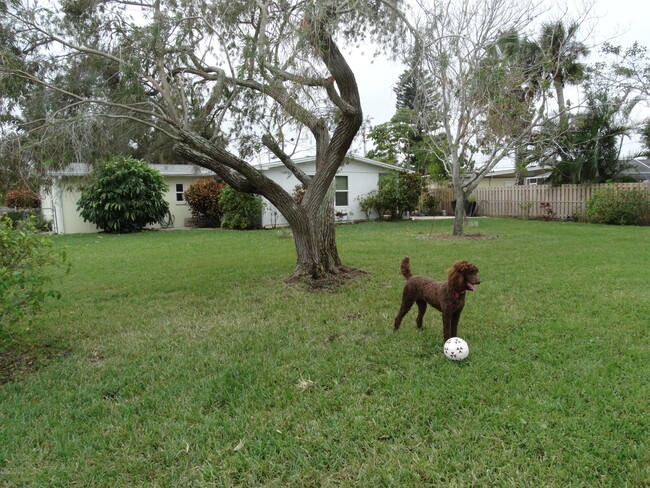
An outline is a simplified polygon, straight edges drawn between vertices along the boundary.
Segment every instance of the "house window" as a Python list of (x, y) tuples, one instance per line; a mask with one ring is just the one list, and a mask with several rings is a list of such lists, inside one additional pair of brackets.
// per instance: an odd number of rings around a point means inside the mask
[(526, 178), (526, 185), (531, 186), (541, 185), (545, 183), (544, 182), (546, 178), (546, 176), (542, 176), (538, 177), (532, 177)]
[(176, 202), (179, 203), (184, 203), (184, 195), (183, 197), (184, 190), (184, 186), (182, 183), (178, 183), (175, 185), (176, 189)]
[(348, 176), (335, 176), (335, 206), (348, 206)]

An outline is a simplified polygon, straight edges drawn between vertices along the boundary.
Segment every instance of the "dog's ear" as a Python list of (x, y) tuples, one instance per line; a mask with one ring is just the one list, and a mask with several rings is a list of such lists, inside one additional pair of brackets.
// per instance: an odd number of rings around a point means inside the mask
[(462, 272), (462, 267), (457, 266), (458, 264), (457, 262), (455, 265), (447, 270), (447, 277), (449, 286), (452, 290), (457, 291), (462, 291), (466, 289), (465, 282), (466, 282), (464, 274)]
[(447, 270), (448, 283), (451, 289), (457, 291), (462, 291), (466, 289), (467, 277), (474, 275), (474, 276), (480, 271), (477, 267), (467, 261), (457, 261), (451, 269)]
[(458, 261), (454, 264), (454, 268), (460, 273), (466, 276), (472, 274), (476, 274), (480, 271), (476, 266), (467, 261)]

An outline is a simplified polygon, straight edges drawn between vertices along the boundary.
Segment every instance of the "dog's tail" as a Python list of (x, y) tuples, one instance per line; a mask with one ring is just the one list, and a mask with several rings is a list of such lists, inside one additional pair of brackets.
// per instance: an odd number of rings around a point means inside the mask
[(401, 272), (407, 281), (408, 280), (413, 276), (411, 272), (410, 265), (410, 260), (408, 256), (407, 256), (402, 259), (400, 267)]

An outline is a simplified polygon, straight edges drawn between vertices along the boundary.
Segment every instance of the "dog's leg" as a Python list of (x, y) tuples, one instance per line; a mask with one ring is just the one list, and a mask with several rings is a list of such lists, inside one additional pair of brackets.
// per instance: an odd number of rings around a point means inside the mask
[(452, 314), (451, 319), (450, 333), (451, 333), (450, 337), (457, 337), (457, 330), (460, 317), (462, 310), (462, 309), (457, 311)]
[(405, 287), (403, 295), (401, 306), (399, 312), (395, 318), (394, 325), (394, 329), (396, 332), (399, 328), (402, 320), (404, 316), (408, 313), (412, 306), (415, 301)]
[(446, 341), (450, 338), (455, 336), (452, 335), (452, 319), (453, 321), (452, 313), (448, 311), (442, 311), (443, 329), (443, 333), (444, 341)]
[(427, 305), (426, 301), (422, 300), (416, 300), (416, 301), (418, 308), (418, 315), (416, 319), (416, 322), (418, 329), (423, 329), (423, 318), (425, 314), (427, 306)]

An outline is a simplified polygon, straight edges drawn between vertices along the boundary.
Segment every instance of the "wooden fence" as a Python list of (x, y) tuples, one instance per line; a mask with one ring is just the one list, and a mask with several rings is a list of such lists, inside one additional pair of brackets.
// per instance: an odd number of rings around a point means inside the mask
[[(540, 204), (550, 204), (555, 219), (571, 219), (585, 214), (585, 202), (593, 195), (594, 191), (612, 185), (599, 184), (597, 185), (564, 185), (556, 187), (546, 185), (490, 187), (478, 187), (473, 193), (477, 202), (477, 215), (481, 216), (531, 218), (539, 218), (545, 215), (546, 209)], [(434, 189), (435, 195), (441, 199), (441, 208), (451, 215), (452, 211), (451, 202), (454, 198), (452, 189)], [(641, 189), (645, 191), (650, 199), (650, 182), (642, 183), (623, 183), (614, 185), (621, 190)]]

